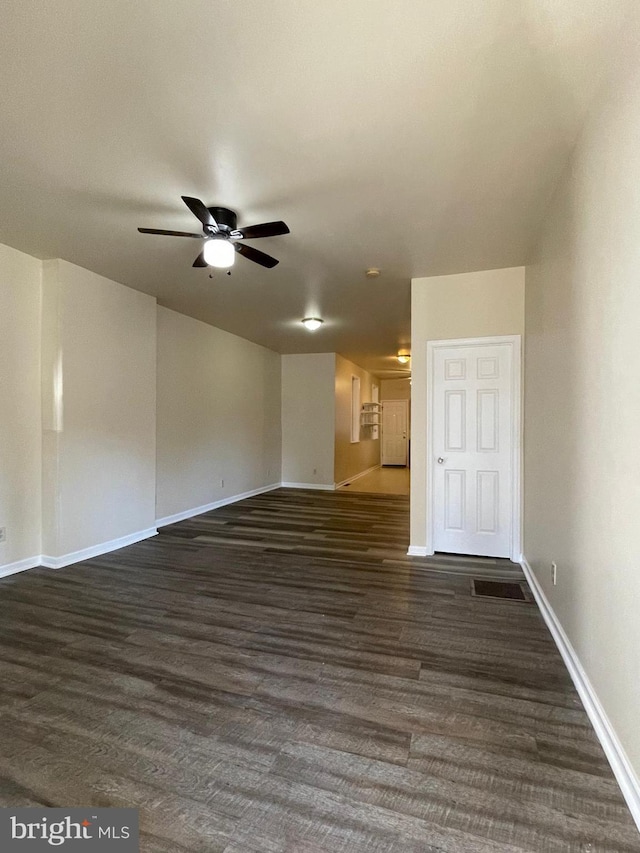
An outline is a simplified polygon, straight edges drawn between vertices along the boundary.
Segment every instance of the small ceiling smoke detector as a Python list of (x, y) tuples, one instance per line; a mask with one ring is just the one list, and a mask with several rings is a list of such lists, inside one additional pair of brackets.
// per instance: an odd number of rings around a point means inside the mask
[(315, 331), (323, 324), (323, 320), (319, 318), (315, 317), (304, 318), (301, 322), (308, 331)]
[(370, 268), (366, 270), (365, 274), (367, 278), (375, 278), (379, 277), (381, 273), (380, 269), (376, 268)]

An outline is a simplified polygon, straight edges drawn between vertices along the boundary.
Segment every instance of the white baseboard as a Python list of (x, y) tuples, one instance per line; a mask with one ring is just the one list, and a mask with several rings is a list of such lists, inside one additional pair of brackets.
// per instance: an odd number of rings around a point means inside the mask
[(407, 553), (408, 556), (414, 556), (419, 557), (428, 556), (432, 555), (428, 551), (427, 546), (409, 546)]
[(363, 477), (380, 468), (380, 464), (377, 464), (351, 477), (347, 478), (341, 482), (334, 485), (336, 489), (340, 488), (349, 483), (349, 484)]
[(217, 501), (187, 510), (156, 520), (156, 527), (161, 527), (176, 523), (233, 503), (279, 488), (282, 484), (276, 483), (249, 491), (224, 498)]
[(607, 758), (634, 820), (640, 831), (640, 782), (592, 685), (571, 643), (532, 569), (524, 556), (520, 563), (541, 612), (562, 657)]
[(157, 535), (157, 529), (154, 527), (74, 552), (71, 552), (61, 556), (55, 557), (44, 555), (40, 556), (40, 564), (48, 568), (57, 569), (116, 550)]
[(4, 577), (30, 569), (41, 565), (41, 559), (40, 555), (32, 557), (0, 566), (0, 577)]
[(284, 488), (290, 488), (303, 489), (332, 491), (336, 489), (336, 485), (332, 484), (299, 483), (292, 482), (282, 482), (281, 485)]

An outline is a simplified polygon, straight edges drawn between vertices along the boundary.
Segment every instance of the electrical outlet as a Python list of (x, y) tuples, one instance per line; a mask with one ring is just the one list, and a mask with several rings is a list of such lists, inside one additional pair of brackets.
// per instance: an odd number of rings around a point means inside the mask
[(0, 542), (6, 541), (6, 527), (0, 527)]
[(552, 584), (555, 585), (557, 584), (557, 564), (554, 560), (551, 564), (551, 574)]

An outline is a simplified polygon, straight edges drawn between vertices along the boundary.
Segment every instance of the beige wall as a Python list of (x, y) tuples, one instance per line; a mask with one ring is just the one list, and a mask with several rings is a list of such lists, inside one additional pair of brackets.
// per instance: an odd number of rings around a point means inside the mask
[(281, 464), (280, 357), (276, 353), (219, 329), (162, 307), (157, 308), (157, 518), (162, 519), (279, 482)]
[(38, 260), (0, 244), (0, 526), (6, 528), (6, 541), (0, 543), (0, 575), (17, 562), (36, 558), (40, 553), (41, 489), (40, 326), (40, 299), (41, 265)]
[(360, 430), (360, 442), (351, 443), (351, 398), (352, 376), (358, 376), (360, 380), (360, 390), (361, 404), (372, 401), (372, 385), (377, 382), (368, 372), (341, 356), (337, 354), (335, 373), (335, 467), (334, 474), (335, 482), (339, 484), (367, 470), (380, 463), (379, 439), (372, 439), (372, 429), (363, 427)]
[(287, 483), (297, 483), (330, 486), (334, 484), (335, 357), (334, 353), (282, 355), (282, 482)]
[(154, 528), (155, 522), (155, 299), (61, 260), (44, 262), (43, 291), (42, 395), (43, 403), (43, 506), (47, 514), (43, 526), (43, 554), (54, 558)]
[(380, 400), (411, 400), (411, 384), (409, 379), (395, 379), (387, 380), (383, 379), (380, 383)]
[(412, 344), (411, 489), (411, 525), (410, 542), (413, 547), (424, 547), (426, 542), (426, 515), (427, 511), (426, 490), (427, 476), (426, 441), (427, 377), (427, 341), (520, 334), (524, 334), (524, 291), (525, 271), (523, 267), (517, 267), (453, 275), (412, 279)]
[(41, 553), (49, 556), (60, 555), (60, 526), (61, 522), (59, 478), (59, 461), (63, 420), (63, 373), (61, 315), (61, 292), (58, 260), (44, 261), (42, 273), (41, 319), (41, 392), (42, 414), (41, 452), (42, 464), (42, 516)]
[[(534, 263), (527, 268), (525, 392), (525, 537), (524, 552), (570, 640), (636, 772), (640, 777), (640, 536), (640, 332), (640, 69), (636, 53), (626, 61), (620, 56), (620, 78), (587, 125), (564, 180), (545, 219), (544, 234)], [(550, 584), (550, 561), (558, 563), (557, 587)]]

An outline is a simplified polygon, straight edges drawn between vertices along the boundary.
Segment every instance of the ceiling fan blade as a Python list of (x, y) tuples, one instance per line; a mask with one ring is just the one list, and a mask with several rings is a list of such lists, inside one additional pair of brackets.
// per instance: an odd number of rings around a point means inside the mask
[(207, 226), (211, 226), (217, 229), (217, 223), (207, 208), (201, 200), (192, 197), (182, 196), (181, 198), (194, 215), (198, 218), (203, 225)]
[(192, 266), (198, 268), (209, 266), (208, 265), (204, 258), (204, 251), (202, 251), (195, 260)]
[(275, 221), (239, 229), (245, 239), (251, 239), (283, 235), (291, 232), (288, 226), (282, 221)]
[(234, 247), (237, 252), (248, 259), (268, 268), (274, 268), (279, 262), (278, 260), (250, 246), (235, 242)]
[(196, 234), (187, 232), (167, 230), (144, 228), (138, 228), (139, 233), (184, 237), (202, 239), (202, 234)]

